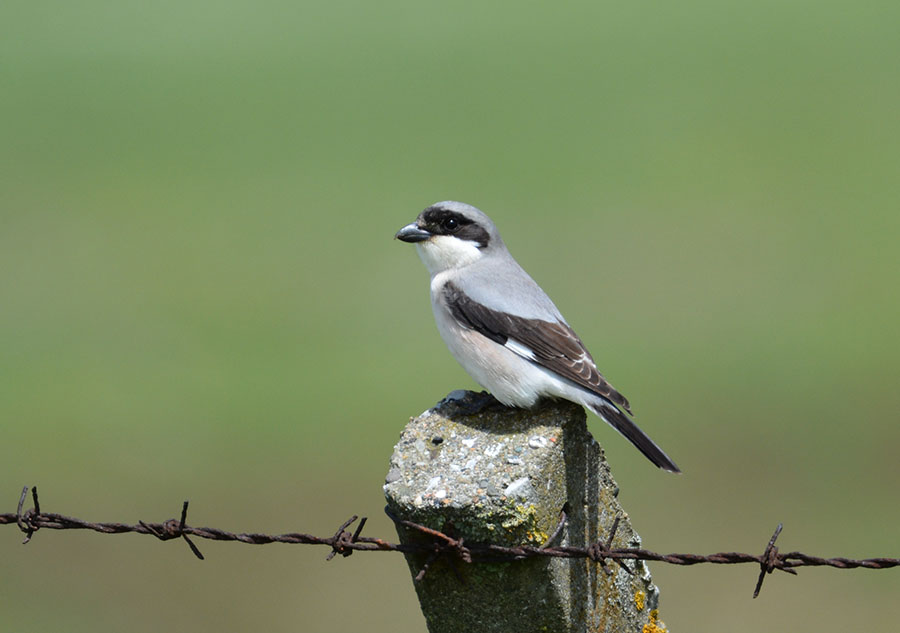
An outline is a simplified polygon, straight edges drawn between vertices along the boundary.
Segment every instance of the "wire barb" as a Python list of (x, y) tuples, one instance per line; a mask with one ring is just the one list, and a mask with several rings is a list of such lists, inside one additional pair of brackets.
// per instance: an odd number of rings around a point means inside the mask
[(557, 525), (553, 532), (541, 547), (543, 549), (549, 548), (560, 534), (564, 528), (568, 519), (565, 505), (562, 510), (560, 510), (559, 520)]
[(23, 509), (29, 487), (25, 486), (20, 496), (17, 507), (16, 522), (19, 527), (26, 535), (22, 545), (27, 544), (31, 539), (33, 535), (41, 526), (37, 520), (41, 515), (38, 493), (36, 485), (31, 488), (32, 493), (33, 507), (27, 510), (23, 513)]
[(189, 537), (187, 532), (186, 517), (189, 504), (189, 500), (185, 500), (183, 504), (180, 521), (173, 519), (167, 521), (160, 525), (154, 524), (148, 524), (143, 521), (139, 520), (138, 524), (144, 528), (149, 533), (156, 537), (160, 540), (165, 541), (177, 538), (183, 538), (195, 556), (200, 560), (206, 560), (198, 548)]
[[(386, 505), (384, 509), (386, 515), (395, 523), (433, 538), (431, 552), (424, 565), (415, 578), (418, 581), (422, 580), (430, 567), (441, 555), (451, 554), (469, 564), (473, 561), (472, 552), (464, 543), (464, 538), (456, 539), (446, 533), (452, 531), (452, 525), (445, 525), (442, 532), (414, 522), (396, 517)], [(448, 557), (447, 562), (459, 581), (465, 585), (464, 578), (454, 564), (453, 557)]]
[(354, 552), (349, 546), (357, 542), (360, 533), (367, 519), (365, 516), (361, 521), (352, 535), (345, 530), (358, 519), (358, 515), (353, 515), (341, 525), (331, 539), (332, 550), (325, 559), (329, 562), (337, 554), (341, 554), (344, 558), (349, 556)]
[(755, 589), (753, 595), (753, 599), (757, 598), (759, 594), (766, 575), (772, 573), (775, 569), (779, 569), (793, 575), (797, 575), (796, 570), (786, 567), (784, 558), (779, 555), (779, 551), (775, 543), (783, 528), (783, 524), (779, 523), (770, 539), (764, 552), (759, 558), (760, 571)]

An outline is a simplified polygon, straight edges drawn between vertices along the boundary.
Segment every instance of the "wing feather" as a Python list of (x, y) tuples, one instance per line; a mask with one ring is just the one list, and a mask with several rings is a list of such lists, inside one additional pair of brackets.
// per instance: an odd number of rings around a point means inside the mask
[[(621, 394), (599, 373), (591, 356), (575, 333), (565, 322), (519, 317), (489, 308), (471, 299), (452, 282), (447, 282), (443, 290), (443, 298), (452, 315), (462, 326), (476, 331), (493, 341), (506, 346), (519, 355), (622, 407), (631, 415), (628, 400)], [(515, 341), (513, 345), (506, 345), (509, 340)], [(530, 356), (522, 352), (531, 350)]]

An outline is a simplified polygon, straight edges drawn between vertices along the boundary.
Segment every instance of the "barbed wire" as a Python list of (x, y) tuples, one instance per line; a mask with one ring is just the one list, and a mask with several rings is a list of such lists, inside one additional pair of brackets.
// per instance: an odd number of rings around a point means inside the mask
[[(360, 535), (368, 518), (354, 515), (342, 523), (332, 536), (321, 537), (300, 533), (271, 534), (251, 533), (233, 533), (215, 528), (189, 526), (186, 521), (189, 502), (184, 500), (180, 518), (157, 523), (140, 521), (133, 525), (115, 522), (91, 522), (41, 510), (36, 486), (31, 488), (33, 507), (24, 509), (29, 489), (27, 485), (21, 492), (16, 513), (0, 514), (0, 524), (15, 524), (26, 536), (22, 544), (27, 544), (39, 529), (70, 530), (89, 530), (106, 534), (134, 533), (151, 535), (161, 540), (183, 539), (197, 558), (205, 559), (190, 537), (221, 541), (231, 541), (259, 545), (273, 543), (322, 545), (332, 548), (326, 559), (330, 560), (339, 554), (345, 558), (355, 551), (395, 551), (428, 555), (415, 580), (421, 581), (436, 560), (445, 558), (456, 573), (455, 558), (466, 563), (511, 561), (539, 557), (586, 558), (597, 563), (608, 574), (607, 561), (613, 561), (630, 573), (623, 560), (638, 560), (680, 565), (713, 564), (757, 564), (760, 569), (753, 597), (758, 596), (766, 575), (778, 570), (796, 575), (796, 567), (825, 566), (840, 569), (886, 569), (900, 566), (900, 559), (886, 557), (859, 559), (818, 557), (795, 551), (783, 553), (774, 545), (784, 526), (779, 524), (761, 555), (733, 552), (722, 552), (708, 555), (688, 554), (662, 554), (641, 548), (612, 548), (611, 544), (618, 528), (620, 517), (616, 517), (606, 540), (594, 543), (586, 547), (556, 546), (551, 545), (562, 531), (568, 517), (561, 511), (558, 526), (543, 546), (507, 546), (485, 543), (469, 543), (448, 533), (396, 517), (385, 507), (385, 512), (392, 521), (420, 535), (422, 542), (398, 543)], [(359, 519), (359, 523), (351, 534), (347, 529)]]

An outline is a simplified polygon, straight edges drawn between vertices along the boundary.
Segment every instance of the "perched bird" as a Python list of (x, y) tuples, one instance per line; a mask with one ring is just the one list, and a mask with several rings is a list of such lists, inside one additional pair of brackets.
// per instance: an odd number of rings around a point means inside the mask
[(439, 332), (455, 358), (474, 379), (504, 405), (527, 408), (533, 406), (541, 397), (560, 398), (586, 406), (623, 435), (657, 466), (670, 472), (681, 472), (676, 465), (630, 418), (631, 412), (628, 401), (599, 372), (590, 354), (547, 295), (511, 256), (492, 221), (478, 209), (462, 202), (446, 201), (434, 204), (421, 212), (415, 221), (400, 229), (394, 237), (416, 245), (418, 253), (430, 274), (432, 307)]

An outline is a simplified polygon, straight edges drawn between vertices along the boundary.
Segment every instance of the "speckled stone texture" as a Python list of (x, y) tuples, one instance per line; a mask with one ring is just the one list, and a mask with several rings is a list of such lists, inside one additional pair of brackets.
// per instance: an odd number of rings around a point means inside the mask
[[(496, 405), (468, 414), (480, 395), (459, 390), (409, 422), (394, 450), (384, 489), (390, 510), (398, 517), (454, 533), (471, 543), (488, 542), (505, 545), (543, 545), (557, 526), (562, 507), (567, 505), (568, 522), (553, 545), (583, 546), (606, 538), (617, 514), (622, 516), (612, 547), (640, 547), (641, 542), (616, 498), (618, 491), (600, 447), (587, 430), (584, 409), (567, 402), (547, 402), (531, 410), (511, 409)], [(543, 558), (500, 563), (454, 563), (463, 583), (445, 561), (436, 562), (415, 586), (430, 633), (545, 632), (608, 632), (641, 631), (646, 623), (662, 628), (656, 617), (658, 591), (644, 562), (626, 561), (630, 575), (614, 563), (608, 564), (610, 575), (586, 559)], [(421, 570), (425, 556), (407, 555), (413, 577)], [(422, 537), (398, 525), (401, 542), (412, 542)]]

